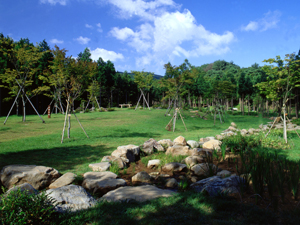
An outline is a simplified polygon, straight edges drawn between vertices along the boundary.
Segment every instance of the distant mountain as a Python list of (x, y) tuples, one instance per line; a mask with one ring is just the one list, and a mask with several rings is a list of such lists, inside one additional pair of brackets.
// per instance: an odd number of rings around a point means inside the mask
[[(155, 74), (154, 73), (154, 77), (153, 75), (154, 79), (160, 80), (159, 79), (163, 78), (163, 76)], [(126, 72), (133, 78), (134, 78), (134, 74), (132, 73), (130, 73)], [(123, 74), (125, 72), (121, 72), (117, 71), (117, 73)]]

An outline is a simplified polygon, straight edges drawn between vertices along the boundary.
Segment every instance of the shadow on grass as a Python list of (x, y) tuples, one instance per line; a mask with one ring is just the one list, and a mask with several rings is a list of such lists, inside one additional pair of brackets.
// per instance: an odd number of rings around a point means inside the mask
[(136, 137), (134, 138), (139, 137), (147, 138), (149, 139), (151, 137), (156, 137), (161, 135), (160, 133), (148, 132), (133, 132), (128, 129), (116, 129), (118, 130), (114, 130), (113, 134), (108, 134), (106, 135), (104, 134), (100, 136), (95, 136), (96, 138), (103, 137), (116, 137), (121, 138)]
[(40, 165), (52, 167), (58, 170), (59, 172), (64, 171), (71, 171), (76, 173), (77, 168), (76, 166), (84, 164), (91, 162), (100, 161), (103, 156), (111, 153), (114, 148), (108, 148), (103, 145), (94, 146), (86, 145), (79, 145), (81, 146), (59, 147), (47, 149), (36, 149), (11, 153), (6, 153), (0, 154), (0, 168), (8, 165), (17, 164)]
[(94, 208), (76, 214), (70, 215), (68, 223), (77, 224), (82, 224), (86, 223), (91, 224), (149, 224), (223, 224), (276, 224), (277, 220), (276, 214), (270, 211), (262, 209), (252, 205), (245, 205), (241, 204), (229, 197), (216, 197), (214, 198), (205, 196), (202, 194), (189, 191), (190, 192), (179, 193), (172, 197), (168, 198), (161, 198), (141, 203), (133, 201), (127, 202), (101, 202)]

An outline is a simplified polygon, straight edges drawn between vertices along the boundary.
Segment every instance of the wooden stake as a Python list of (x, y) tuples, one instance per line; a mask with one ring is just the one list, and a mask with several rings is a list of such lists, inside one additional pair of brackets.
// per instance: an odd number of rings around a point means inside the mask
[[(64, 124), (63, 128), (62, 135), (61, 143), (63, 143), (64, 133), (66, 125), (67, 115), (68, 115), (66, 112), (65, 116)], [(67, 113), (68, 112), (69, 102), (69, 96), (68, 98), (66, 111)]]
[(74, 111), (73, 113), (78, 122), (85, 134), (86, 134), (87, 138), (89, 138), (89, 137), (83, 127), (76, 115)]

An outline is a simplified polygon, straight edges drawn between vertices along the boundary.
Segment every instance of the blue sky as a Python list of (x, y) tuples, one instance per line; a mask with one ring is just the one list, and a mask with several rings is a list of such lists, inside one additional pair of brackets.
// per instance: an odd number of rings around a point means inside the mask
[(300, 0), (294, 0), (262, 0), (122, 0), (0, 0), (0, 32), (11, 37), (15, 40), (22, 38), (29, 38), (31, 42), (36, 43), (45, 39), (52, 48), (56, 45), (67, 50), (69, 55), (75, 57), (87, 47), (91, 50), (92, 58), (96, 61), (100, 56), (105, 60), (111, 60), (115, 65), (117, 71), (144, 70), (164, 75), (163, 65), (170, 61), (173, 65), (179, 65), (187, 58), (192, 65), (199, 66), (219, 59), (233, 62), (242, 67), (248, 67), (255, 63), (263, 65), (262, 61), (279, 55), (283, 58), (286, 53), (298, 52), (300, 48)]

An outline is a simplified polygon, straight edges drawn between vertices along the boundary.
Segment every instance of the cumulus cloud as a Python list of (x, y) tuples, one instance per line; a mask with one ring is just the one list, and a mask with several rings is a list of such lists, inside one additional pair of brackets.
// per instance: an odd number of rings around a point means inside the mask
[(63, 40), (53, 39), (52, 40), (51, 38), (50, 43), (55, 44), (62, 44), (65, 42)]
[(52, 5), (61, 4), (59, 5), (64, 5), (65, 6), (66, 5), (68, 0), (40, 0), (40, 2), (44, 4), (48, 3)]
[(77, 42), (80, 42), (78, 43), (83, 45), (86, 44), (90, 41), (90, 38), (79, 36), (81, 37), (79, 37), (75, 39)]
[(93, 28), (93, 26), (88, 24), (85, 24), (85, 27), (91, 29)]
[(124, 57), (121, 53), (117, 53), (113, 51), (109, 51), (101, 48), (97, 48), (95, 49), (90, 51), (91, 53), (91, 58), (95, 61), (97, 61), (99, 58), (100, 57), (105, 61), (109, 60), (113, 62), (124, 59)]
[(110, 34), (117, 39), (126, 42), (139, 53), (146, 54), (137, 59), (137, 64), (144, 65), (149, 65), (153, 61), (164, 61), (174, 57), (196, 57), (206, 55), (218, 54), (223, 54), (230, 51), (229, 44), (233, 42), (235, 38), (232, 32), (227, 31), (222, 34), (212, 33), (200, 24), (199, 25), (189, 10), (185, 10), (182, 12), (177, 11), (173, 12), (166, 12), (161, 15), (154, 18), (153, 22), (145, 22), (134, 30), (128, 27), (122, 28), (115, 27), (111, 29)]
[(281, 12), (276, 10), (272, 12), (270, 11), (265, 14), (263, 18), (259, 19), (256, 21), (250, 21), (248, 25), (244, 26), (242, 26), (241, 30), (246, 31), (254, 31), (258, 30), (261, 31), (265, 31), (269, 29), (275, 28), (280, 20), (281, 14)]

